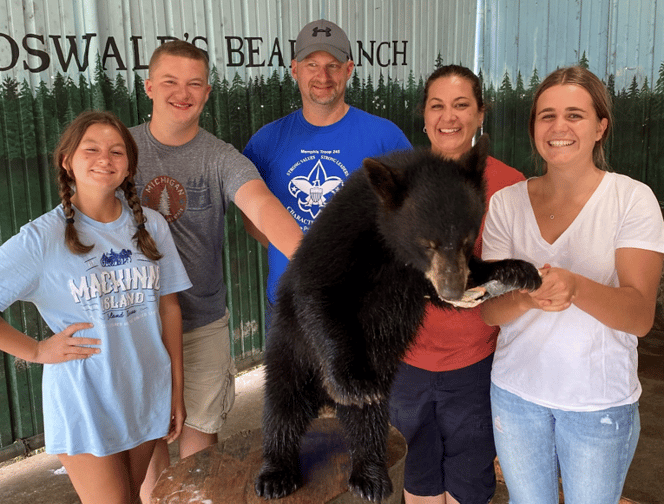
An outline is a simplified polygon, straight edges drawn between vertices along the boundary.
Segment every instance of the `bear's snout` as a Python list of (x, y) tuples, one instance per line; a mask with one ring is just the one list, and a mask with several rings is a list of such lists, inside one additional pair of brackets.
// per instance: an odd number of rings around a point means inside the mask
[(439, 297), (444, 300), (457, 300), (462, 298), (466, 289), (466, 285), (469, 274), (468, 262), (463, 252), (459, 252), (455, 257), (449, 258), (442, 254), (437, 253), (432, 256), (429, 268), (425, 273), (426, 278), (431, 282)]

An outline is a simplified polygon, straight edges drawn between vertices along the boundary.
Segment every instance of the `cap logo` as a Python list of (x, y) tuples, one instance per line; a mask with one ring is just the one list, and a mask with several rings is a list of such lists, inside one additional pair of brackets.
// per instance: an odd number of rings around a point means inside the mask
[(323, 29), (316, 27), (314, 27), (312, 35), (313, 37), (317, 37), (318, 33), (320, 33), (321, 32), (326, 34), (326, 37), (330, 37), (331, 35), (331, 28), (329, 27)]

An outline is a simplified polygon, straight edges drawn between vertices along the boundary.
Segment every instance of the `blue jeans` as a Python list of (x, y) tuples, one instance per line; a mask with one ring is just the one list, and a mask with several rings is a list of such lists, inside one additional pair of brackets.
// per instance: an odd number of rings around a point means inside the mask
[(627, 472), (635, 452), (640, 430), (638, 403), (591, 412), (573, 412), (543, 407), (525, 400), (498, 387), (492, 383), (491, 396), (494, 436), (498, 457), (509, 492), (511, 504), (558, 504), (558, 467), (562, 477), (565, 504), (610, 504), (619, 502)]

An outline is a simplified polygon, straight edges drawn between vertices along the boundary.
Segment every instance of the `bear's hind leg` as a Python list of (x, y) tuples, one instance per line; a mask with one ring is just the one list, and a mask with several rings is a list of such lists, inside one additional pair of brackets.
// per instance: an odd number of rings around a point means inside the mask
[(351, 458), (351, 472), (348, 483), (351, 491), (366, 500), (379, 503), (388, 497), (393, 491), (392, 483), (389, 477), (386, 462), (387, 439), (389, 426), (387, 401), (381, 401), (377, 403), (364, 405), (363, 407), (338, 405), (337, 414), (347, 437)]
[(319, 395), (310, 375), (310, 379), (303, 383), (304, 370), (291, 370), (287, 372), (282, 368), (272, 373), (268, 362), (266, 370), (265, 401), (263, 417), (263, 465), (255, 483), (255, 490), (258, 496), (268, 499), (281, 498), (297, 490), (302, 484), (302, 476), (299, 461), (300, 441), (312, 419), (316, 417), (320, 403)]

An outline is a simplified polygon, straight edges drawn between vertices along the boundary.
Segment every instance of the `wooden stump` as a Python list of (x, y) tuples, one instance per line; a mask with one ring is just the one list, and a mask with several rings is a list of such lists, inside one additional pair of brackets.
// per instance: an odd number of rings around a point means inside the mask
[[(262, 463), (262, 437), (260, 429), (241, 432), (223, 440), (217, 444), (182, 460), (165, 470), (159, 478), (152, 495), (151, 504), (265, 504), (265, 500), (255, 495), (254, 482)], [(303, 439), (300, 454), (300, 463), (304, 478), (304, 485), (294, 493), (275, 502), (281, 504), (366, 504), (366, 501), (348, 492), (347, 481), (350, 469), (349, 455), (337, 418), (319, 418), (314, 421)], [(395, 492), (382, 504), (400, 504), (402, 499), (404, 466), (407, 449), (404, 438), (394, 427), (390, 427), (386, 460)]]

